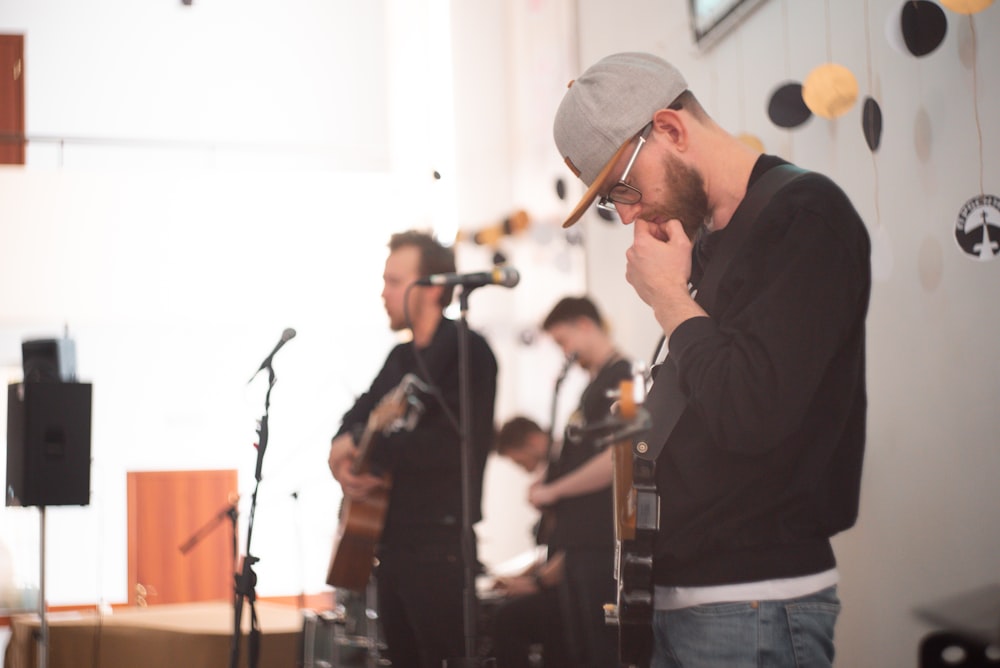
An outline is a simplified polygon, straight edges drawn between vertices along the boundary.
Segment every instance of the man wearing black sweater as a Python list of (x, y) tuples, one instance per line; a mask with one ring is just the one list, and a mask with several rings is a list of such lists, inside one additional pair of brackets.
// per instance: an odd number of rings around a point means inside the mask
[[(548, 559), (519, 577), (499, 580), (498, 584), (514, 598), (497, 611), (495, 639), (498, 668), (514, 668), (528, 665), (528, 646), (533, 642), (544, 642), (544, 665), (602, 668), (613, 665), (617, 656), (615, 632), (605, 624), (604, 605), (614, 599), (614, 530), (612, 488), (612, 458), (609, 444), (599, 444), (597, 436), (587, 430), (609, 418), (614, 393), (623, 381), (631, 378), (631, 362), (619, 353), (595, 304), (587, 296), (562, 298), (549, 313), (541, 326), (567, 357), (588, 373), (590, 379), (568, 421), (565, 437), (550, 445), (548, 435), (527, 418), (516, 418), (506, 423), (497, 436), (497, 450), (531, 472), (545, 464), (545, 476), (530, 487), (528, 500), (543, 512), (545, 530), (538, 538), (548, 546)], [(551, 632), (554, 626), (562, 633)]]
[[(756, 152), (720, 128), (704, 111), (675, 67), (651, 54), (622, 52), (599, 61), (572, 83), (557, 113), (554, 130), (558, 150), (589, 189), (565, 224), (574, 224), (595, 199), (633, 227), (634, 241), (626, 253), (626, 278), (640, 298), (650, 306), (668, 344), (680, 417), (663, 442), (649, 444), (660, 449), (654, 469), (661, 510), (654, 552), (653, 667), (707, 666), (832, 666), (834, 625), (839, 612), (836, 564), (829, 537), (852, 526), (857, 516), (866, 419), (865, 324), (870, 288), (868, 231), (843, 192), (827, 178), (807, 172), (782, 188), (748, 221), (739, 212), (761, 178), (784, 161)], [(697, 291), (707, 271), (718, 275), (711, 298)], [(733, 253), (719, 251), (744, 225), (748, 225)], [(652, 413), (667, 413), (664, 405), (646, 405)], [(711, 263), (729, 262), (721, 273)]]
[[(331, 445), (328, 465), (347, 499), (364, 500), (388, 486), (388, 506), (376, 552), (379, 613), (392, 665), (419, 668), (440, 668), (442, 661), (465, 656), (463, 601), (466, 559), (475, 564), (474, 542), (469, 547), (473, 554), (463, 555), (461, 440), (458, 428), (461, 402), (471, 401), (471, 524), (481, 520), (481, 488), (486, 459), (492, 443), (497, 364), (488, 343), (477, 333), (469, 332), (468, 344), (470, 395), (459, 397), (458, 330), (456, 323), (443, 317), (443, 309), (452, 300), (450, 286), (413, 286), (423, 276), (455, 272), (454, 255), (430, 236), (416, 231), (393, 235), (384, 272), (383, 300), (393, 331), (411, 330), (413, 339), (393, 348), (371, 386), (343, 416), (342, 424)], [(412, 428), (376, 436), (371, 454), (372, 472), (355, 475), (352, 471), (358, 438), (382, 399), (393, 392), (407, 374), (415, 374), (427, 389), (417, 392), (425, 410)]]

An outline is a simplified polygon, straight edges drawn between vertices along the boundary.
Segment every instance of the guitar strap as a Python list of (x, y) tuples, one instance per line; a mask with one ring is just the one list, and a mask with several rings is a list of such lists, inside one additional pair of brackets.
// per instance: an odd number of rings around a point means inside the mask
[[(712, 310), (718, 286), (729, 264), (741, 247), (750, 229), (764, 207), (780, 189), (792, 181), (809, 172), (791, 164), (783, 164), (770, 169), (754, 182), (737, 208), (714, 252), (697, 287), (696, 300), (709, 314)], [(680, 388), (676, 364), (669, 353), (657, 372), (652, 386), (644, 404), (651, 409), (651, 426), (646, 435), (645, 448), (635, 447), (635, 456), (654, 463), (686, 407), (687, 401)], [(661, 338), (658, 350), (662, 347), (665, 338)]]

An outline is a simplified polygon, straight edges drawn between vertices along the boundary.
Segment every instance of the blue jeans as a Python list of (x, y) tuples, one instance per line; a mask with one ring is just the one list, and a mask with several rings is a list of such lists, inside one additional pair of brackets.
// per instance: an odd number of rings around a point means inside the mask
[(834, 626), (841, 607), (836, 585), (810, 595), (795, 599), (768, 601), (753, 601), (712, 604), (671, 611), (655, 611), (653, 621), (654, 647), (651, 668), (808, 668), (832, 666), (834, 655)]

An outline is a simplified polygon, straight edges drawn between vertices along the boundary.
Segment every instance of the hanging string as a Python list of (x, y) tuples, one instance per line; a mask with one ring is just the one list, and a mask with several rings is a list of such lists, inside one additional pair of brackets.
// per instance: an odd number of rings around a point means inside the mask
[(872, 81), (873, 77), (872, 70), (872, 53), (871, 46), (870, 23), (870, 17), (869, 4), (868, 0), (864, 0), (864, 18), (865, 34), (866, 56), (867, 78), (867, 87), (870, 94), (872, 91)]
[[(864, 17), (866, 48), (867, 86), (870, 96), (873, 92), (873, 73), (871, 39), (870, 30), (870, 15), (869, 0), (864, 0)], [(873, 193), (875, 212), (875, 219), (876, 227), (881, 227), (880, 202), (879, 191), (879, 175), (876, 151), (872, 150), (870, 152), (872, 161), (873, 175)]]
[(825, 0), (824, 4), (826, 27), (826, 40), (827, 62), (831, 63), (833, 62), (832, 53), (832, 37), (830, 15), (830, 11), (829, 0)]
[(718, 76), (717, 67), (712, 67), (710, 74), (710, 81), (709, 85), (710, 97), (712, 106), (709, 108), (715, 109), (719, 109), (718, 98)]
[(737, 45), (739, 56), (739, 76), (738, 99), (738, 111), (740, 120), (740, 124), (744, 132), (747, 130), (746, 124), (745, 107), (745, 60), (743, 50), (742, 30), (737, 30)]
[(787, 0), (782, 0), (781, 8), (782, 14), (783, 33), (784, 43), (784, 54), (785, 76), (786, 80), (791, 79), (790, 68), (790, 63), (791, 59), (790, 50), (789, 24), (787, 6)]
[(984, 176), (984, 160), (983, 141), (981, 124), (978, 105), (978, 97), (977, 46), (973, 15), (969, 14), (969, 24), (971, 36), (971, 42), (973, 54), (972, 61), (972, 71), (973, 83), (972, 87), (973, 99), (973, 108), (978, 138), (979, 160), (979, 175), (980, 195), (985, 197)]
[[(787, 0), (782, 0), (781, 6), (782, 18), (782, 26), (784, 45), (784, 57), (785, 81), (791, 80), (791, 76), (790, 65), (791, 61), (790, 44), (790, 36), (788, 15)], [(785, 131), (787, 142), (787, 158), (790, 162), (794, 162), (794, 143), (791, 128), (786, 128)]]

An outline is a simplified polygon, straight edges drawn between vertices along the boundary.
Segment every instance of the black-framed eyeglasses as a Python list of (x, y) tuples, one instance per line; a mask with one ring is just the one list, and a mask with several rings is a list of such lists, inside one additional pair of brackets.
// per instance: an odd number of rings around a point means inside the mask
[(642, 198), (642, 193), (636, 188), (626, 183), (628, 176), (641, 148), (646, 141), (652, 129), (652, 121), (641, 130), (638, 136), (638, 143), (619, 180), (613, 185), (605, 196), (601, 196), (597, 201), (596, 206), (601, 209), (612, 212), (617, 212), (613, 204), (633, 205), (639, 203)]

